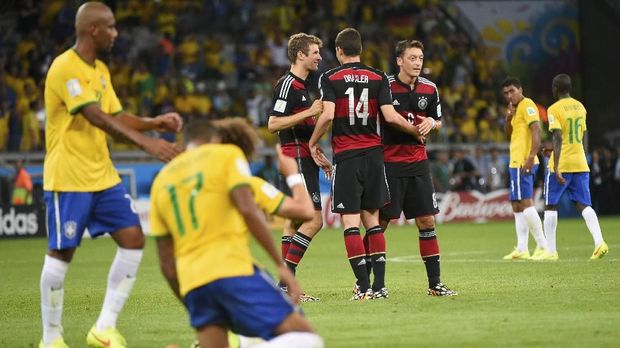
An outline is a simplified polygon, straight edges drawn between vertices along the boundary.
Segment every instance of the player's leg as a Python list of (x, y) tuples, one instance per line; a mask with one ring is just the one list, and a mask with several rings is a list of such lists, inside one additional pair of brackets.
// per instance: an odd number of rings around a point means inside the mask
[(145, 241), (144, 235), (140, 226), (140, 222), (130, 197), (125, 190), (121, 183), (109, 189), (96, 193), (93, 206), (93, 217), (89, 226), (89, 231), (95, 236), (99, 235), (108, 231), (114, 231), (110, 234), (118, 246), (116, 255), (109, 270), (106, 293), (100, 314), (95, 324), (88, 333), (87, 342), (90, 346), (104, 347), (106, 341), (115, 342), (121, 347), (126, 345), (125, 339), (121, 336), (116, 327), (117, 318), (130, 294), (136, 279), (137, 271), (142, 258)]
[(544, 217), (544, 233), (548, 244), (549, 252), (552, 256), (551, 260), (556, 260), (560, 257), (557, 252), (556, 235), (558, 217), (557, 210), (557, 205), (561, 197), (567, 186), (568, 185), (560, 185), (556, 178), (554, 172), (553, 174), (548, 168), (546, 171), (544, 187), (545, 206)]
[(520, 181), (521, 193), (520, 208), (522, 211), (530, 231), (530, 232), (535, 239), (538, 246), (530, 259), (535, 260), (551, 259), (551, 254), (549, 253), (546, 239), (544, 235), (542, 221), (533, 203), (533, 186), (535, 174), (539, 165), (535, 165), (532, 169), (532, 173), (528, 175), (521, 175)]
[(228, 331), (226, 327), (221, 325), (206, 325), (202, 327), (197, 329), (197, 337), (200, 343), (200, 348), (223, 348), (228, 347)]
[(528, 248), (528, 240), (529, 236), (527, 223), (519, 204), (521, 197), (521, 191), (520, 170), (517, 168), (509, 168), (510, 182), (510, 199), (513, 210), (515, 222), (515, 227), (517, 239), (517, 246), (512, 252), (504, 256), (503, 259), (529, 259), (530, 256)]
[[(365, 238), (368, 244), (365, 248), (367, 261), (369, 256), (371, 264), (371, 270), (374, 275), (374, 278), (372, 284), (373, 298), (388, 298), (388, 291), (385, 285), (386, 253), (386, 244), (384, 231), (379, 224), (379, 214), (378, 210), (363, 210), (361, 216), (363, 225), (366, 229)], [(369, 269), (367, 267), (367, 273), (370, 273)]]
[(315, 210), (312, 220), (303, 223), (292, 236), (291, 243), (285, 258), (286, 263), (295, 275), (297, 266), (301, 261), (314, 236), (320, 231), (323, 225), (321, 199), (319, 185), (319, 169), (311, 158), (304, 158), (299, 161), (301, 161), (301, 169), (304, 175), (306, 188), (314, 204)]
[(361, 164), (360, 158), (354, 157), (345, 160), (335, 165), (332, 183), (332, 201), (331, 205), (332, 212), (341, 214), (341, 220), (344, 230), (344, 241), (348, 259), (356, 279), (360, 292), (354, 296), (354, 299), (363, 299), (372, 295), (368, 276), (365, 264), (365, 251), (359, 228), (361, 220), (360, 214), (361, 208), (361, 198), (363, 190), (362, 184), (359, 180), (360, 176)]
[[(391, 198), (390, 203), (381, 208), (379, 212), (379, 224), (385, 233), (391, 220), (400, 218), (402, 212), (405, 199), (405, 194), (407, 190), (407, 184), (408, 178), (404, 177), (400, 177), (393, 175), (388, 171), (386, 170), (389, 191)], [(368, 236), (366, 233), (364, 240), (367, 253), (367, 261), (372, 265), (370, 262), (370, 255), (367, 243)], [(368, 272), (370, 273), (372, 268), (370, 266)]]
[(577, 207), (580, 211), (588, 229), (593, 239), (595, 248), (591, 257), (591, 259), (599, 259), (606, 255), (608, 251), (608, 247), (603, 238), (602, 233), (596, 212), (591, 208), (591, 197), (589, 187), (589, 175), (588, 171), (583, 173), (577, 173), (573, 174), (572, 182), (568, 189), (570, 199), (576, 202)]
[(48, 233), (48, 253), (45, 258), (40, 280), (41, 306), (43, 333), (39, 347), (66, 347), (63, 339), (62, 318), (64, 295), (64, 282), (67, 271), (77, 246), (79, 246), (90, 211), (90, 201), (92, 197), (90, 193), (54, 192), (45, 191), (44, 197), (46, 208), (46, 226)]

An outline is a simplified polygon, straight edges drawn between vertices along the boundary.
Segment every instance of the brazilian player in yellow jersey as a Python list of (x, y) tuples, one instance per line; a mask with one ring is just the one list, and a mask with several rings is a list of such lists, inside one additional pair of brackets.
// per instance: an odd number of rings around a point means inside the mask
[(174, 292), (184, 303), (189, 313), (191, 325), (195, 328), (201, 347), (227, 347), (227, 329), (245, 336), (255, 336), (289, 345), (293, 342), (304, 347), (322, 347), (322, 339), (313, 333), (310, 326), (262, 270), (255, 266), (249, 250), (249, 232), (253, 235), (278, 267), (279, 276), (289, 287), (290, 294), (295, 300), (301, 291), (291, 272), (282, 262), (263, 218), (252, 197), (250, 169), (243, 152), (235, 145), (211, 143), (217, 140), (213, 127), (206, 121), (187, 126), (186, 138), (189, 142), (186, 151), (165, 166), (154, 181), (151, 193), (151, 232), (157, 239), (161, 270)]
[[(503, 257), (508, 260), (517, 259), (524, 259), (543, 260), (551, 256), (547, 248), (547, 243), (543, 231), (542, 222), (534, 206), (533, 199), (533, 190), (534, 176), (538, 167), (537, 155), (541, 140), (541, 132), (538, 109), (532, 99), (524, 97), (521, 83), (517, 77), (507, 77), (502, 84), (502, 92), (508, 104), (505, 122), (505, 128), (510, 144), (509, 172), (510, 176), (510, 198), (515, 218), (515, 224), (517, 236), (517, 245), (512, 252)], [(528, 248), (528, 230), (533, 234), (537, 244), (537, 248), (531, 258)]]
[(175, 145), (162, 140), (145, 136), (140, 131), (153, 130), (179, 131), (183, 124), (178, 114), (172, 113), (149, 119), (142, 119), (123, 111), (112, 85), (107, 66), (96, 58), (110, 50), (117, 35), (114, 16), (107, 6), (99, 2), (87, 2), (78, 9), (75, 22), (77, 40), (74, 46), (54, 59), (47, 74), (45, 86), (46, 130), (46, 154), (44, 166), (44, 197), (47, 209), (48, 253), (45, 258), (40, 282), (43, 335), (39, 347), (68, 347), (62, 336), (61, 320), (63, 308), (64, 280), (70, 262), (86, 228), (93, 237), (109, 232), (119, 247), (109, 272), (107, 290), (100, 315), (87, 335), (87, 343), (92, 347), (126, 347), (126, 342), (116, 328), (116, 321), (134, 284), (144, 245), (144, 238), (137, 215), (132, 209), (130, 200), (111, 161), (106, 142), (106, 134), (124, 138), (138, 145), (147, 152), (166, 162), (179, 152)]
[(557, 205), (562, 195), (567, 192), (569, 199), (574, 202), (580, 211), (591, 234), (594, 242), (594, 250), (590, 259), (601, 259), (608, 251), (608, 246), (604, 241), (596, 213), (592, 208), (589, 184), (589, 170), (583, 145), (584, 135), (587, 128), (586, 118), (587, 112), (582, 103), (570, 96), (571, 86), (571, 78), (566, 74), (560, 74), (554, 77), (552, 84), (552, 90), (554, 97), (558, 101), (548, 108), (549, 130), (552, 134), (553, 151), (549, 163), (545, 177), (545, 198), (544, 231), (549, 244), (549, 249), (556, 261), (559, 257), (556, 248)]

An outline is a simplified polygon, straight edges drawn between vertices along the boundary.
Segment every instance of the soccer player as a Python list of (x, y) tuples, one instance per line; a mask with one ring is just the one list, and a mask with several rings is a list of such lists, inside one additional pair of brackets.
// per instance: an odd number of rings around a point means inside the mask
[[(541, 140), (538, 108), (531, 99), (524, 96), (520, 80), (514, 77), (507, 77), (502, 84), (502, 91), (508, 105), (505, 121), (505, 130), (510, 141), (510, 148), (509, 171), (511, 188), (510, 197), (515, 218), (515, 223), (517, 235), (517, 247), (510, 253), (504, 256), (503, 259), (524, 259), (541, 260), (548, 259), (552, 256), (548, 251), (547, 244), (543, 231), (542, 222), (533, 203), (533, 180), (539, 164), (537, 154)], [(537, 244), (537, 248), (531, 258), (528, 248), (528, 229), (533, 234)]]
[[(390, 195), (385, 174), (378, 115), (380, 109), (387, 122), (414, 136), (421, 136), (418, 127), (407, 122), (394, 109), (387, 76), (383, 72), (360, 63), (362, 47), (361, 36), (357, 29), (347, 28), (338, 33), (335, 42), (337, 58), (341, 65), (322, 74), (319, 81), (323, 104), (323, 112), (319, 118), (309, 143), (313, 158), (320, 167), (330, 166), (317, 143), (333, 121), (332, 138), (332, 147), (334, 155), (334, 166), (332, 182), (332, 212), (340, 214), (344, 228), (344, 237), (347, 255), (357, 281), (357, 287), (352, 300), (363, 300), (373, 298), (388, 298), (388, 293), (385, 284), (386, 247), (383, 228), (379, 224), (379, 209), (389, 202)], [(363, 241), (360, 235), (360, 221), (365, 225), (374, 276), (372, 288), (366, 268), (366, 254)]]
[[(323, 347), (322, 339), (314, 333), (308, 322), (296, 311), (292, 304), (263, 271), (255, 266), (249, 248), (248, 231), (254, 236), (276, 265), (281, 281), (288, 286), (289, 293), (295, 300), (300, 294), (300, 289), (291, 271), (282, 261), (261, 213), (257, 208), (252, 195), (250, 169), (243, 152), (236, 145), (211, 143), (203, 144), (204, 139), (212, 139), (214, 130), (208, 123), (190, 125), (186, 130), (189, 143), (185, 152), (166, 165), (155, 179), (151, 192), (151, 233), (156, 237), (161, 270), (176, 296), (183, 301), (189, 313), (191, 325), (195, 328), (202, 348), (227, 346), (227, 328), (243, 336), (257, 336), (267, 340), (275, 347)], [(302, 185), (301, 177), (288, 181), (291, 186)]]
[(152, 118), (140, 118), (123, 111), (112, 85), (108, 68), (97, 57), (109, 51), (117, 35), (113, 13), (105, 4), (97, 2), (87, 2), (78, 9), (75, 23), (77, 38), (74, 46), (54, 59), (48, 72), (45, 85), (46, 131), (46, 154), (44, 166), (44, 198), (47, 208), (48, 253), (45, 258), (40, 282), (43, 335), (39, 347), (67, 347), (62, 336), (61, 318), (63, 307), (64, 279), (70, 263), (86, 227), (93, 238), (108, 232), (119, 247), (109, 272), (107, 289), (100, 316), (87, 335), (87, 343), (93, 347), (126, 347), (126, 342), (116, 328), (117, 317), (122, 309), (136, 279), (136, 273), (143, 254), (144, 237), (137, 214), (133, 211), (131, 199), (125, 190), (111, 160), (106, 141), (106, 134), (127, 139), (163, 161), (170, 161), (179, 151), (175, 145), (160, 139), (148, 137), (139, 132), (153, 129), (179, 131), (183, 122), (177, 113), (170, 113)]
[(548, 108), (549, 130), (552, 134), (553, 151), (549, 162), (545, 180), (545, 197), (544, 230), (553, 260), (559, 259), (556, 247), (557, 205), (562, 195), (566, 192), (571, 200), (575, 202), (585, 221), (594, 241), (594, 251), (590, 259), (601, 259), (608, 251), (608, 247), (603, 238), (596, 212), (592, 209), (589, 185), (589, 168), (586, 158), (583, 143), (584, 134), (587, 129), (586, 118), (587, 112), (582, 103), (570, 96), (571, 86), (571, 77), (563, 73), (554, 77), (552, 84), (552, 91), (554, 98), (558, 100)]
[[(298, 33), (290, 37), (288, 44), (288, 57), (291, 63), (290, 69), (278, 82), (273, 91), (273, 105), (267, 128), (272, 132), (277, 132), (284, 154), (296, 159), (307, 190), (314, 204), (315, 212), (313, 219), (300, 225), (291, 220), (285, 220), (281, 248), (282, 257), (294, 274), (312, 239), (320, 230), (323, 224), (321, 212), (321, 200), (319, 184), (319, 168), (312, 159), (308, 146), (308, 141), (314, 129), (315, 122), (314, 118), (322, 112), (322, 100), (313, 100), (308, 84), (307, 79), (310, 72), (316, 71), (321, 60), (320, 51), (323, 42), (317, 37), (303, 33)], [(316, 301), (320, 298), (305, 296), (302, 301)], [(286, 184), (280, 184), (281, 188), (286, 191)]]
[[(380, 224), (385, 232), (391, 219), (398, 219), (403, 212), (408, 220), (414, 218), (419, 231), (419, 251), (425, 265), (429, 284), (426, 294), (434, 296), (452, 296), (458, 294), (440, 282), (440, 252), (435, 230), (435, 216), (439, 211), (431, 177), (425, 143), (414, 137), (388, 125), (382, 132), (383, 150), (386, 173), (391, 195), (391, 203), (380, 210)], [(424, 60), (424, 45), (418, 40), (404, 40), (397, 43), (395, 48), (396, 62), (399, 68), (399, 74), (388, 77), (394, 106), (400, 115), (410, 123), (418, 126), (422, 132), (441, 129), (441, 107), (438, 90), (434, 83), (420, 76)]]

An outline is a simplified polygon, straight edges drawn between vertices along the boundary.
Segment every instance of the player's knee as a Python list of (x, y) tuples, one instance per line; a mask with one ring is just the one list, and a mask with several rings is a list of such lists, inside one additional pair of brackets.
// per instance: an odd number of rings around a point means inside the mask
[(305, 332), (314, 333), (314, 330), (309, 323), (301, 314), (295, 312), (292, 313), (276, 328), (275, 333), (279, 335), (284, 334), (290, 332)]
[(427, 216), (425, 216), (416, 218), (416, 223), (419, 229), (425, 229), (423, 230), (429, 229), (433, 229), (435, 228), (435, 224), (434, 217), (431, 215)]
[(61, 260), (68, 263), (72, 260), (74, 253), (76, 249), (74, 248), (68, 248), (70, 249), (54, 250), (49, 250), (48, 252), (48, 256)]
[(117, 243), (119, 247), (127, 249), (143, 249), (145, 245), (145, 237), (140, 227), (132, 227), (125, 229), (121, 230), (113, 234), (113, 237)]

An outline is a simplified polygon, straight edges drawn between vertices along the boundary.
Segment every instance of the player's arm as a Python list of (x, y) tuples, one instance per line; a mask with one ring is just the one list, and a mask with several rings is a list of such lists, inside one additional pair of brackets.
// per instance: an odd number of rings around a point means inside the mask
[(435, 95), (429, 103), (427, 117), (417, 116), (421, 121), (418, 125), (418, 129), (422, 134), (426, 134), (433, 130), (437, 130), (441, 129), (442, 124), (441, 119), (442, 114), (438, 90), (435, 87)]
[(418, 127), (411, 124), (407, 121), (394, 109), (393, 105), (389, 104), (381, 105), (381, 111), (383, 115), (386, 122), (404, 132), (412, 135), (418, 137), (426, 134), (430, 129), (425, 133), (422, 133), (418, 128)]
[(323, 111), (321, 115), (318, 119), (311, 137), (309, 141), (309, 146), (312, 157), (316, 164), (324, 170), (328, 176), (331, 171), (331, 164), (320, 147), (317, 146), (320, 139), (327, 131), (333, 122), (335, 111), (335, 103), (330, 101), (323, 101)]
[(509, 104), (506, 113), (504, 126), (506, 135), (507, 135), (507, 139), (510, 140), (511, 139), (511, 135), (513, 130), (511, 122), (515, 112), (515, 109), (511, 102)]
[(236, 208), (243, 218), (250, 232), (269, 256), (277, 267), (281, 281), (287, 285), (288, 289), (288, 293), (293, 300), (298, 301), (301, 294), (301, 290), (291, 272), (286, 265), (282, 262), (280, 253), (276, 248), (272, 237), (264, 221), (264, 217), (255, 204), (250, 187), (245, 185), (235, 187), (230, 193), (231, 199)]
[(183, 121), (179, 114), (175, 112), (171, 112), (153, 117), (139, 117), (125, 111), (124, 111), (116, 116), (122, 123), (135, 130), (141, 132), (153, 130), (160, 131), (170, 131), (177, 132), (181, 131), (183, 125)]
[(559, 161), (562, 147), (562, 134), (560, 129), (555, 129), (552, 133), (553, 158), (554, 160), (554, 172), (558, 172)]
[(130, 127), (120, 120), (102, 111), (100, 107), (94, 102), (83, 107), (80, 111), (83, 116), (92, 124), (114, 137), (121, 138), (134, 143), (148, 153), (165, 162), (169, 161), (177, 155), (180, 151), (176, 146), (162, 139), (148, 137)]
[(158, 237), (156, 238), (159, 258), (160, 269), (164, 277), (177, 298), (182, 302), (182, 298), (180, 294), (179, 285), (176, 269), (173, 243), (172, 238), (169, 236)]
[(537, 121), (532, 121), (529, 126), (531, 133), (531, 146), (530, 151), (523, 166), (523, 169), (527, 175), (530, 173), (533, 167), (541, 142), (541, 132), (540, 123)]
[(283, 201), (275, 213), (279, 216), (290, 219), (307, 221), (312, 219), (314, 214), (314, 208), (310, 197), (303, 183), (303, 179), (299, 173), (297, 164), (294, 159), (283, 154), (279, 145), (276, 148), (279, 165), (279, 171), (286, 179), (292, 193), (292, 197), (284, 197)]
[(270, 115), (268, 122), (268, 128), (270, 132), (274, 133), (281, 130), (287, 129), (303, 121), (304, 119), (318, 115), (322, 112), (323, 106), (322, 101), (317, 99), (313, 103), (310, 108), (289, 116)]

